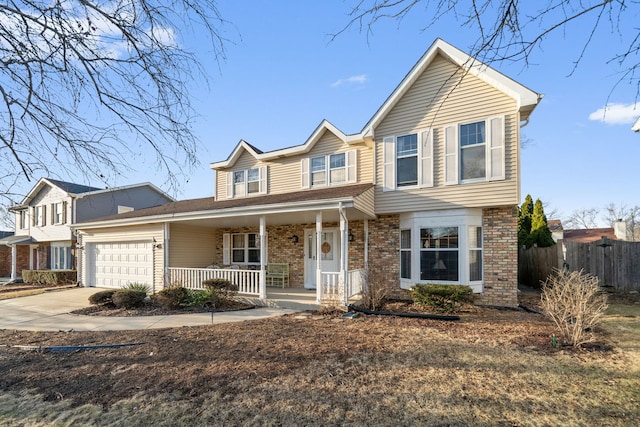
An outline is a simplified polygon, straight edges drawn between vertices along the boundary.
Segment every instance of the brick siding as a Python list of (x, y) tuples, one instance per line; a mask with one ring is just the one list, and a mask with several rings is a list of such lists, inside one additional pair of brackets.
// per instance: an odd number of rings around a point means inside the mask
[(484, 291), (479, 300), (480, 304), (497, 306), (516, 307), (518, 303), (517, 290), (517, 207), (503, 207), (501, 208), (489, 208), (483, 210), (484, 248)]

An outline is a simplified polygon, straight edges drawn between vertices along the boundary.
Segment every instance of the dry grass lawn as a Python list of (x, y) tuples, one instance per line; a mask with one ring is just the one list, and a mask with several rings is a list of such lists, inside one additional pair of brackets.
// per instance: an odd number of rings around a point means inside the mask
[[(77, 425), (158, 426), (242, 425), (251, 426), (311, 425), (432, 426), (636, 426), (640, 417), (640, 305), (634, 304), (617, 309), (615, 304), (601, 329), (595, 331), (596, 344), (585, 349), (551, 348), (553, 325), (536, 313), (482, 309), (463, 314), (459, 322), (368, 316), (346, 321), (337, 314), (293, 316), (235, 324), (149, 331), (87, 333), (0, 331), (0, 385), (0, 424), (4, 426), (73, 426)], [(146, 342), (141, 346), (67, 353), (28, 352), (10, 346), (17, 345), (69, 345), (110, 344), (128, 342)]]

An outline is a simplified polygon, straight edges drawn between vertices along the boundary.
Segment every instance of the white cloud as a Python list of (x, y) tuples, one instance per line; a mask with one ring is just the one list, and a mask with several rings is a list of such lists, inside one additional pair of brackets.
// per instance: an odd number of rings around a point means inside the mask
[(348, 77), (349, 78), (340, 79), (336, 81), (331, 84), (331, 87), (338, 87), (345, 84), (363, 84), (367, 81), (367, 77), (364, 73), (360, 75), (356, 75)]
[(609, 103), (604, 107), (592, 112), (589, 116), (590, 120), (603, 122), (607, 124), (629, 124), (634, 123), (636, 119), (640, 116), (640, 103), (629, 104), (613, 103)]

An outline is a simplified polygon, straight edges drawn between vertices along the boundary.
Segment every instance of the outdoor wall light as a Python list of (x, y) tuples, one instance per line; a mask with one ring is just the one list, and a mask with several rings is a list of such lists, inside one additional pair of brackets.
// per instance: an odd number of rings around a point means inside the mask
[(152, 241), (152, 246), (154, 249), (158, 249), (162, 248), (162, 244), (157, 242), (155, 238), (153, 238)]
[(352, 242), (355, 240), (355, 236), (354, 235), (350, 230), (348, 236), (348, 241), (351, 242)]
[(294, 235), (290, 237), (290, 240), (295, 244), (297, 244), (299, 242), (299, 238), (298, 236), (294, 234)]

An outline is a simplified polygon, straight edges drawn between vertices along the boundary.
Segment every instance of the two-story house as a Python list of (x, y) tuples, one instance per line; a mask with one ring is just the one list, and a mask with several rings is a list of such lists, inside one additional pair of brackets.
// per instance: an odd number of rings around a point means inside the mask
[(160, 205), (175, 200), (152, 184), (148, 183), (105, 189), (61, 181), (42, 177), (25, 197), (20, 204), (10, 207), (10, 211), (15, 212), (15, 235), (0, 240), (0, 244), (11, 247), (11, 279), (16, 279), (23, 269), (42, 269), (63, 270), (76, 268), (76, 237), (71, 228), (72, 224), (123, 212)]
[[(111, 254), (113, 245), (145, 245), (147, 256), (144, 260), (145, 281), (157, 290), (172, 282), (198, 288), (203, 278), (225, 277), (237, 283), (243, 293), (267, 297), (265, 274), (270, 262), (289, 265), (290, 285), (315, 289), (318, 301), (335, 298), (343, 302), (359, 290), (363, 270), (382, 269), (398, 289), (408, 289), (416, 283), (439, 283), (471, 286), (485, 304), (517, 306), (517, 206), (519, 202), (520, 127), (526, 125), (541, 96), (443, 41), (438, 39), (415, 65), (359, 133), (348, 135), (324, 120), (304, 143), (266, 153), (242, 140), (226, 160), (214, 162), (216, 197), (180, 201), (79, 224), (77, 229), (83, 246), (81, 282), (88, 287), (112, 283), (104, 273), (118, 267)], [(118, 266), (123, 269), (122, 281), (130, 280), (121, 259)]]

